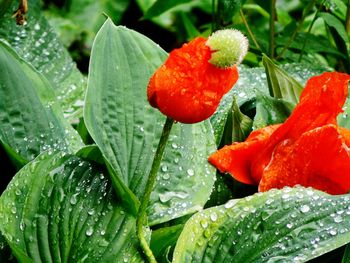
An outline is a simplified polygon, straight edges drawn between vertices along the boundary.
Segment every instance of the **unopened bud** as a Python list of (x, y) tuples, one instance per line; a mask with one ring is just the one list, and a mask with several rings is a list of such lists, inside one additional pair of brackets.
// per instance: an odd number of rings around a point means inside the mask
[(209, 62), (217, 67), (224, 68), (232, 67), (233, 65), (241, 63), (243, 59), (247, 53), (249, 44), (247, 39), (240, 31), (233, 29), (225, 29), (214, 32), (207, 40), (206, 45), (211, 49), (212, 53)]

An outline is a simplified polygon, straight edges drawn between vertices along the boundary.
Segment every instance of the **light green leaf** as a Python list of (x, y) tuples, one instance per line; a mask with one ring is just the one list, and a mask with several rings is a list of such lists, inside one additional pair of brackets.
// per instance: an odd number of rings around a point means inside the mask
[[(149, 105), (146, 96), (146, 88), (152, 73), (157, 69), (168, 55), (157, 45), (143, 35), (120, 26), (117, 27), (108, 19), (97, 35), (92, 51), (90, 66), (89, 79), (84, 119), (89, 132), (101, 151), (111, 172), (113, 182), (119, 196), (136, 212), (138, 204), (137, 198), (141, 198), (143, 194), (155, 151), (158, 144), (165, 118), (160, 112)], [(175, 125), (172, 132), (164, 154), (163, 167), (167, 166), (168, 172), (166, 176), (160, 171), (159, 178), (152, 195), (149, 210), (149, 224), (160, 223), (201, 209), (209, 196), (215, 177), (215, 170), (207, 164), (207, 155), (215, 150), (212, 130), (209, 122), (203, 122), (195, 125)], [(172, 191), (173, 196), (160, 197), (168, 192)], [(182, 162), (181, 169), (178, 163)]]
[(349, 205), (350, 199), (349, 195), (337, 196), (332, 196), (325, 193), (308, 188), (297, 187), (271, 191), (264, 193), (260, 193), (241, 199), (232, 200), (222, 206), (210, 208), (194, 215), (186, 224), (178, 240), (174, 253), (173, 263), (189, 262), (305, 262), (346, 244), (350, 241), (350, 212)]
[(276, 65), (265, 55), (263, 57), (263, 62), (266, 72), (267, 78), (270, 94), (273, 97), (283, 99), (292, 103), (296, 104), (299, 100), (300, 95), (303, 88), (301, 84), (297, 81), (285, 71)]
[(257, 91), (256, 109), (256, 113), (253, 125), (254, 129), (262, 128), (266, 126), (275, 124), (282, 123), (286, 120), (294, 109), (294, 105), (290, 102), (268, 96), (262, 93)]
[(54, 150), (58, 149), (68, 152), (75, 152), (83, 145), (77, 133), (64, 118), (60, 106), (55, 99), (54, 93), (49, 82), (31, 66), (21, 59), (18, 56), (10, 47), (0, 41), (0, 99), (0, 140), (6, 150), (15, 161), (18, 161), (18, 166), (22, 166), (28, 161), (34, 159), (37, 155), (46, 150)]
[(19, 262), (143, 262), (138, 249), (138, 242), (135, 229), (135, 218), (126, 212), (116, 200), (111, 184), (100, 168), (74, 156), (59, 153), (51, 155), (46, 153), (41, 155), (18, 172), (0, 199), (0, 230), (4, 235)]
[(349, 40), (345, 27), (341, 21), (335, 16), (329, 13), (321, 12), (320, 12), (318, 16), (322, 18), (328, 26), (334, 28), (338, 33), (346, 44), (347, 42), (348, 44)]
[(27, 15), (27, 23), (22, 26), (16, 25), (16, 21), (12, 16), (13, 12), (18, 6), (18, 1), (14, 1), (4, 16), (0, 17), (0, 39), (6, 40), (16, 51), (20, 56), (32, 65), (49, 80), (61, 105), (67, 117), (74, 118), (82, 114), (82, 105), (86, 82), (82, 74), (78, 71), (69, 54), (60, 42), (57, 36), (48, 23), (41, 10), (40, 0), (29, 0), (29, 10)]
[(161, 164), (156, 184), (151, 195), (150, 203), (147, 210), (149, 225), (153, 225), (165, 222), (189, 214), (196, 212), (202, 209), (209, 198), (215, 181), (215, 168), (208, 163), (207, 157), (216, 150), (212, 128), (208, 121), (191, 125), (181, 124), (176, 124), (173, 128), (169, 138)]
[(176, 6), (182, 4), (187, 3), (192, 1), (190, 0), (168, 0), (166, 1), (162, 0), (158, 0), (149, 8), (144, 16), (145, 19), (147, 19), (158, 16), (159, 15)]

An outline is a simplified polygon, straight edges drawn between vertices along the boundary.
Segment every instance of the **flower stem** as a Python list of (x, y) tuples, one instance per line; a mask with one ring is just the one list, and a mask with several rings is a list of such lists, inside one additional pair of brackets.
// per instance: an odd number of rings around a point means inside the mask
[[(276, 60), (281, 59), (284, 54), (293, 42), (297, 34), (300, 30), (308, 13), (310, 12), (316, 3), (316, 0), (314, 0), (308, 4), (303, 13), (302, 17), (297, 26), (290, 36), (286, 44), (283, 48), (282, 50), (277, 57)], [(314, 19), (317, 19), (318, 10), (315, 15)], [(311, 26), (310, 29), (311, 31)], [(312, 24), (313, 26), (313, 23)]]
[(253, 42), (256, 47), (262, 52), (262, 50), (255, 37), (252, 31), (251, 30), (249, 25), (241, 8), (240, 11), (240, 15), (243, 22)]
[(276, 0), (270, 0), (270, 16), (269, 25), (270, 29), (269, 42), (269, 56), (272, 58), (274, 58), (275, 40), (275, 29), (276, 11)]
[(350, 31), (350, 0), (348, 1), (347, 10), (346, 19), (345, 23), (346, 31), (349, 35)]
[(143, 227), (147, 220), (146, 210), (150, 199), (151, 192), (152, 192), (162, 158), (166, 144), (168, 140), (171, 129), (174, 122), (173, 119), (168, 117), (165, 122), (161, 136), (153, 161), (144, 193), (140, 205), (136, 222), (137, 228), (137, 235), (140, 242), (140, 245), (147, 259), (151, 263), (155, 263), (157, 262), (145, 238), (144, 228)]

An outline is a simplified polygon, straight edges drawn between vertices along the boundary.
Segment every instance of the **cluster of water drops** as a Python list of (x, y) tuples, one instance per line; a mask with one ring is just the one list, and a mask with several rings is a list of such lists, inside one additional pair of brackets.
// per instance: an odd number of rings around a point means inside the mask
[[(188, 229), (185, 228), (184, 233), (180, 238), (181, 242), (188, 244), (186, 251), (175, 251), (175, 257), (181, 258), (186, 255), (186, 260), (201, 260), (205, 259), (222, 261), (221, 255), (226, 253), (234, 257), (238, 262), (267, 261), (280, 260), (300, 262), (316, 257), (337, 247), (332, 239), (348, 239), (350, 228), (350, 199), (349, 195), (341, 196), (331, 196), (319, 191), (308, 188), (297, 187), (293, 188), (287, 187), (281, 190), (272, 190), (266, 193), (259, 193), (240, 200), (231, 200), (222, 206), (208, 209), (196, 214), (188, 223)], [(210, 251), (211, 246), (216, 251)]]

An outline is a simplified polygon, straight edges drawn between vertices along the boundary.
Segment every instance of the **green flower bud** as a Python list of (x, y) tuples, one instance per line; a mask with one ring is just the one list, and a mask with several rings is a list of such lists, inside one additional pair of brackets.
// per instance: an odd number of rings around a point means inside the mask
[(233, 29), (225, 29), (214, 32), (207, 40), (206, 44), (212, 51), (212, 55), (209, 61), (212, 64), (217, 67), (224, 68), (232, 67), (233, 65), (241, 63), (246, 54), (248, 50), (249, 45), (248, 40), (240, 31)]

